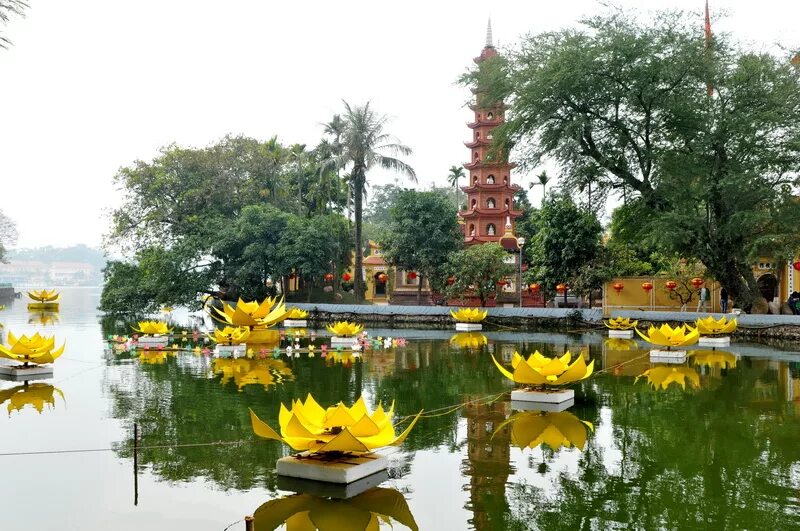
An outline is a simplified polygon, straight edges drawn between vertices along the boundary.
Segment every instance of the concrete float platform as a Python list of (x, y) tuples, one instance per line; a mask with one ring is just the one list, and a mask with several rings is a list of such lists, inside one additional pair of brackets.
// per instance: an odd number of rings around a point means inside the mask
[(561, 404), (570, 400), (574, 401), (574, 390), (568, 389), (560, 389), (556, 390), (514, 390), (511, 394), (511, 402), (526, 402), (532, 404)]
[(473, 331), (482, 331), (482, 323), (466, 323), (456, 322), (455, 327), (456, 331), (470, 332)]
[(687, 351), (671, 350), (651, 350), (649, 358), (651, 362), (668, 363), (680, 364), (686, 361)]
[(279, 490), (289, 491), (323, 497), (339, 499), (347, 499), (358, 495), (381, 484), (389, 478), (388, 470), (382, 470), (378, 472), (347, 484), (342, 484), (310, 480), (294, 477), (278, 475), (276, 485)]
[(285, 328), (307, 328), (307, 319), (287, 319), (283, 321), (283, 323)]
[(332, 346), (351, 346), (357, 342), (357, 339), (354, 337), (347, 337), (331, 336), (330, 341)]
[(33, 365), (26, 367), (15, 365), (4, 365), (6, 364), (0, 366), (0, 375), (7, 377), (8, 380), (17, 381), (45, 379), (52, 377), (54, 373), (53, 365)]
[(632, 339), (634, 334), (633, 330), (608, 330), (608, 336), (609, 338)]
[(247, 349), (247, 344), (240, 344), (238, 345), (217, 345), (214, 350), (214, 355), (220, 358), (233, 358), (242, 357), (246, 355)]
[(148, 335), (138, 336), (137, 342), (139, 346), (157, 347), (159, 346), (164, 347), (169, 344), (169, 336), (164, 335), (152, 336)]
[(539, 402), (519, 401), (511, 400), (511, 409), (517, 411), (530, 411), (553, 412), (561, 412), (566, 410), (573, 406), (575, 402), (574, 403), (574, 398), (558, 403)]
[(730, 336), (711, 337), (705, 336), (701, 336), (698, 342), (698, 346), (705, 347), (726, 347), (730, 346)]
[(314, 454), (308, 455), (304, 453), (282, 458), (277, 461), (277, 475), (282, 476), (335, 484), (349, 484), (386, 470), (389, 464), (387, 456), (377, 452), (365, 453), (367, 454), (334, 456), (322, 454)]

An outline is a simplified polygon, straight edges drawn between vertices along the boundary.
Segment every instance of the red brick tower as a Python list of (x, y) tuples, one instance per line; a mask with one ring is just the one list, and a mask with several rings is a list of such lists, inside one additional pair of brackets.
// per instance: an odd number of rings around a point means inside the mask
[[(463, 165), (469, 172), (469, 184), (461, 188), (467, 195), (467, 210), (459, 213), (464, 222), (465, 241), (467, 245), (490, 242), (501, 242), (504, 236), (508, 237), (514, 234), (514, 220), (521, 215), (521, 211), (515, 209), (513, 196), (521, 187), (511, 184), (511, 171), (516, 165), (508, 162), (508, 154), (491, 150), (492, 132), (496, 127), (504, 122), (505, 105), (500, 101), (490, 105), (484, 103), (484, 98), (479, 87), (471, 89), (476, 97), (470, 108), (475, 114), (475, 120), (467, 125), (472, 131), (472, 140), (464, 143), (471, 151), (470, 162)], [(492, 43), (491, 22), (488, 23), (486, 44), (479, 57), (473, 59), (477, 65), (498, 55)]]

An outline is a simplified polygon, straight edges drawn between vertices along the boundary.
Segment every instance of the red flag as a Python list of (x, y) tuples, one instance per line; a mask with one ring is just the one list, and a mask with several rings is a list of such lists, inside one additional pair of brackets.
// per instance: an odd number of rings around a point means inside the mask
[[(710, 50), (712, 42), (712, 35), (711, 28), (709, 11), (708, 0), (706, 0), (705, 5), (705, 27), (704, 25), (705, 33), (705, 47), (707, 54), (710, 54)], [(710, 81), (707, 81), (707, 94), (709, 97), (713, 96), (714, 91), (713, 86)]]

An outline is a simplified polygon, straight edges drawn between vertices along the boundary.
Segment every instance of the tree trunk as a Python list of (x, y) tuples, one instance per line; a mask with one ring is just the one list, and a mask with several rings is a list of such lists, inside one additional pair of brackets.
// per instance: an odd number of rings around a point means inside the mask
[(416, 303), (418, 306), (421, 305), (421, 293), (422, 289), (423, 279), (424, 278), (422, 274), (421, 273), (418, 277), (419, 282), (418, 283), (417, 292)]
[(354, 298), (356, 304), (361, 304), (363, 297), (363, 292), (362, 288), (363, 282), (363, 275), (362, 270), (363, 256), (361, 247), (362, 235), (362, 207), (364, 182), (361, 168), (354, 168), (354, 183), (353, 192), (355, 225), (354, 238), (355, 242), (354, 289)]

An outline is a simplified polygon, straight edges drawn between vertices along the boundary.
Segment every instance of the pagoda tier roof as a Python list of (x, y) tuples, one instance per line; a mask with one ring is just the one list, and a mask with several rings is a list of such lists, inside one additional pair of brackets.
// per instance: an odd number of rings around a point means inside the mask
[[(474, 111), (486, 111), (505, 110), (511, 107), (507, 104), (501, 102), (490, 106), (482, 106), (475, 103), (468, 103), (468, 108)], [(472, 89), (473, 93), (477, 93), (481, 91), (479, 91)]]
[(478, 120), (473, 122), (469, 122), (466, 124), (468, 128), (473, 129), (483, 126), (497, 126), (505, 122), (500, 118), (490, 120)]
[(487, 146), (491, 145), (491, 141), (484, 139), (480, 139), (478, 140), (471, 141), (467, 142), (463, 142), (465, 146), (471, 149), (480, 146)]
[(518, 250), (516, 238), (512, 236), (511, 237), (503, 235), (489, 236), (478, 235), (472, 236), (469, 235), (464, 237), (464, 243), (468, 245), (488, 243), (498, 243), (505, 249), (509, 251), (513, 251)]
[(466, 219), (473, 218), (479, 216), (487, 216), (492, 217), (505, 216), (509, 216), (512, 218), (516, 218), (522, 215), (522, 211), (518, 210), (505, 209), (492, 209), (476, 208), (471, 210), (457, 213), (459, 216)]
[(466, 169), (473, 170), (482, 167), (491, 168), (506, 167), (509, 169), (513, 169), (518, 165), (515, 163), (510, 163), (505, 161), (497, 162), (492, 162), (478, 161), (476, 162), (468, 163), (464, 163), (463, 166)]
[(491, 184), (475, 183), (475, 184), (460, 187), (461, 190), (466, 193), (470, 193), (476, 191), (493, 191), (502, 192), (504, 191), (514, 193), (522, 189), (520, 186), (516, 184), (509, 185), (502, 183)]

